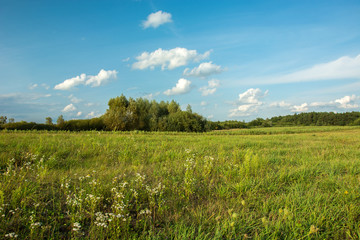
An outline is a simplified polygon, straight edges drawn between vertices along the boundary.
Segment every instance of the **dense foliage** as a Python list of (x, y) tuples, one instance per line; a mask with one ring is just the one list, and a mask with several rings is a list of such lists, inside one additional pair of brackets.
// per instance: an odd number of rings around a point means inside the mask
[(247, 123), (243, 121), (232, 120), (220, 121), (210, 121), (198, 114), (192, 112), (189, 104), (186, 111), (182, 111), (178, 103), (174, 101), (168, 102), (160, 101), (162, 102), (151, 101), (141, 98), (135, 99), (131, 98), (127, 99), (124, 95), (110, 99), (108, 103), (109, 107), (104, 115), (100, 117), (91, 119), (73, 120), (65, 121), (61, 114), (57, 119), (56, 124), (53, 124), (53, 120), (49, 117), (46, 118), (46, 124), (31, 123), (23, 121), (16, 123), (12, 117), (8, 121), (6, 116), (0, 116), (0, 129), (16, 130), (57, 130), (80, 131), (92, 130), (129, 131), (135, 130), (146, 131), (164, 131), (187, 132), (202, 132), (214, 130), (221, 130), (260, 127), (289, 126), (343, 126), (360, 125), (360, 112), (348, 112), (344, 113), (324, 112), (314, 112), (274, 117), (265, 119), (261, 118), (257, 118)]
[(312, 112), (308, 113), (303, 113), (291, 115), (282, 116), (278, 116), (266, 119), (258, 118), (246, 124), (250, 127), (254, 127), (259, 126), (263, 127), (280, 126), (337, 126), (356, 125), (360, 125), (360, 112), (347, 112), (343, 113), (325, 112)]
[(156, 131), (170, 131), (193, 132), (201, 132), (206, 131), (207, 121), (201, 116), (192, 112), (190, 107), (188, 106), (187, 111), (182, 111), (178, 103), (174, 101), (168, 102), (161, 101), (160, 103), (141, 98), (135, 99), (131, 98), (127, 99), (123, 94), (122, 96), (110, 99), (108, 103), (109, 107), (104, 116), (104, 122), (108, 130), (119, 130), (124, 131), (133, 130)]

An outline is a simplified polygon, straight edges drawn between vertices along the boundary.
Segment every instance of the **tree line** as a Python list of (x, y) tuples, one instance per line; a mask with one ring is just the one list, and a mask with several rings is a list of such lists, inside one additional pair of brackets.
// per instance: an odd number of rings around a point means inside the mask
[(110, 99), (108, 103), (108, 108), (105, 114), (97, 118), (77, 120), (71, 120), (65, 121), (62, 115), (57, 118), (56, 125), (50, 117), (46, 118), (45, 124), (38, 124), (34, 122), (29, 123), (24, 121), (7, 123), (6, 119), (0, 123), (0, 129), (19, 130), (29, 130), (33, 129), (40, 130), (67, 130), (74, 131), (95, 130), (124, 131), (140, 130), (141, 131), (167, 131), (190, 132), (202, 132), (211, 130), (211, 126), (207, 120), (197, 113), (193, 113), (190, 105), (187, 106), (186, 111), (181, 110), (180, 105), (173, 100), (170, 102), (160, 101), (162, 102), (151, 101), (141, 98), (135, 99), (131, 98), (127, 99), (124, 95)]
[(189, 132), (202, 132), (214, 130), (218, 130), (240, 128), (263, 127), (284, 126), (331, 126), (360, 125), (360, 112), (332, 113), (334, 112), (313, 112), (267, 118), (257, 118), (249, 122), (239, 121), (234, 120), (228, 121), (209, 121), (197, 113), (193, 113), (190, 105), (188, 105), (185, 111), (181, 110), (180, 105), (173, 100), (169, 102), (162, 101), (157, 103), (155, 100), (150, 101), (142, 98), (133, 99), (123, 95), (110, 99), (108, 103), (108, 108), (105, 114), (100, 117), (89, 119), (71, 120), (65, 121), (61, 114), (57, 119), (55, 124), (50, 116), (46, 118), (45, 124), (41, 124), (33, 122), (15, 122), (13, 118), (7, 119), (7, 116), (0, 116), (0, 129), (19, 130), (57, 130), (80, 131), (92, 130), (103, 131), (130, 131), (134, 130), (147, 131), (166, 131)]
[(340, 113), (328, 112), (314, 112), (295, 114), (294, 115), (278, 116), (266, 119), (258, 118), (249, 122), (247, 125), (250, 127), (258, 127), (258, 126), (262, 127), (283, 126), (337, 126), (356, 125), (360, 125), (360, 112), (351, 112)]

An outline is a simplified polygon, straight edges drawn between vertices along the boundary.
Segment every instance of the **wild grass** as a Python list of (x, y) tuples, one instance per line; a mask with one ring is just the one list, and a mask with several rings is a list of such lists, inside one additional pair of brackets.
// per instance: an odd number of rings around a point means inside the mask
[(296, 128), (254, 129), (197, 134), (122, 132), (70, 132), (4, 131), (0, 133), (0, 238), (37, 239), (360, 239), (360, 127), (309, 127)]

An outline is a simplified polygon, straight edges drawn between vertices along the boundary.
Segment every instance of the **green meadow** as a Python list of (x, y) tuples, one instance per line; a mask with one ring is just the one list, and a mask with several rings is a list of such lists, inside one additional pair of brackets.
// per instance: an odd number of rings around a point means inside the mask
[(0, 131), (0, 239), (16, 238), (21, 239), (360, 239), (360, 127), (284, 127), (280, 128), (260, 128), (202, 133), (148, 132), (108, 132)]

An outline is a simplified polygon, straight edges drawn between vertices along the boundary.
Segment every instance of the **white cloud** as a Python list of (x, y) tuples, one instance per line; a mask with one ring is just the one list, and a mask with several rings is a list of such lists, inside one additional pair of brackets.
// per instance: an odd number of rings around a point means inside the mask
[(80, 110), (76, 115), (77, 117), (78, 115), (78, 117), (82, 115), (82, 112)]
[(204, 96), (205, 96), (213, 94), (216, 92), (218, 86), (219, 87), (220, 85), (220, 81), (215, 79), (211, 79), (213, 80), (208, 81), (208, 86), (201, 87), (199, 90), (201, 91), (203, 97)]
[(185, 69), (183, 73), (184, 77), (185, 76), (199, 77), (204, 78), (213, 74), (218, 74), (224, 71), (225, 70), (221, 68), (221, 66), (213, 64), (210, 60), (210, 62), (201, 63), (198, 67), (196, 67), (191, 70), (188, 68)]
[(67, 79), (63, 82), (55, 86), (54, 89), (59, 90), (68, 90), (78, 85), (83, 84), (85, 83), (86, 79), (86, 74), (81, 74), (80, 76), (72, 77), (74, 78)]
[(143, 21), (142, 25), (144, 29), (151, 27), (156, 28), (163, 24), (172, 22), (172, 16), (171, 14), (166, 12), (159, 11), (157, 12), (149, 14), (146, 21)]
[(254, 89), (252, 88), (248, 89), (248, 90), (241, 94), (239, 94), (239, 102), (242, 103), (256, 104), (259, 105), (263, 103), (259, 101), (259, 100), (267, 95), (268, 91), (268, 90), (263, 93), (262, 92), (259, 88)]
[(359, 106), (356, 102), (356, 100), (359, 100), (360, 98), (355, 95), (350, 95), (352, 96), (345, 96), (341, 98), (337, 99), (333, 101), (325, 102), (314, 102), (309, 105), (309, 106), (314, 107), (325, 107), (340, 108), (347, 109), (358, 108)]
[(189, 50), (184, 48), (177, 47), (169, 50), (164, 50), (160, 48), (151, 53), (147, 52), (143, 52), (140, 56), (136, 57), (137, 61), (132, 66), (133, 69), (139, 69), (141, 70), (149, 68), (152, 69), (160, 65), (162, 70), (166, 69), (173, 69), (182, 66), (187, 65), (191, 60), (196, 62), (206, 58), (210, 55), (210, 51), (208, 51), (203, 54), (198, 54), (196, 50)]
[(341, 105), (338, 107), (342, 108), (346, 108), (344, 109), (351, 108), (355, 108), (359, 107), (358, 105), (353, 102), (358, 99), (360, 99), (354, 95), (351, 96), (344, 96), (343, 98), (337, 99), (336, 98), (335, 103), (339, 103)]
[(38, 84), (33, 84), (29, 86), (29, 89), (32, 90), (38, 87)]
[(188, 93), (191, 89), (191, 81), (187, 80), (183, 78), (179, 79), (176, 85), (176, 86), (171, 89), (166, 90), (164, 93), (164, 94), (169, 96), (174, 95), (178, 95)]
[(102, 68), (98, 74), (99, 75), (93, 76), (89, 76), (88, 80), (86, 81), (86, 85), (91, 85), (92, 87), (96, 87), (100, 86), (105, 83), (110, 79), (116, 79), (117, 75), (117, 71), (115, 70), (109, 70), (107, 71), (103, 69)]
[(63, 112), (69, 112), (77, 110), (76, 109), (76, 108), (72, 103), (70, 104), (65, 107), (64, 108), (62, 111)]
[(346, 56), (341, 57), (338, 59), (330, 62), (318, 64), (306, 69), (298, 71), (288, 74), (280, 76), (272, 76), (264, 77), (257, 79), (250, 79), (251, 82), (273, 84), (295, 82), (303, 82), (324, 80), (347, 79), (360, 79), (360, 54), (353, 58)]
[(300, 105), (296, 105), (292, 106), (292, 110), (290, 111), (295, 112), (304, 112), (308, 111), (308, 104), (306, 103), (304, 103)]
[(123, 58), (122, 62), (128, 62), (130, 59), (130, 57), (128, 57), (124, 59)]
[(267, 90), (263, 93), (259, 88), (253, 89), (255, 88), (251, 88), (249, 89), (243, 93), (239, 94), (239, 98), (237, 102), (235, 103), (236, 107), (235, 109), (231, 109), (229, 115), (229, 117), (248, 116), (252, 114), (250, 113), (257, 112), (260, 106), (264, 104), (260, 100), (260, 99), (266, 96), (268, 92), (268, 90)]
[(200, 105), (202, 106), (206, 106), (207, 104), (207, 102), (205, 101), (201, 101)]
[(85, 118), (94, 118), (102, 116), (100, 115), (102, 114), (97, 114), (93, 111), (92, 111), (88, 114), (87, 114)]
[(210, 120), (211, 119), (215, 116), (214, 115), (210, 115), (206, 118)]
[(159, 93), (161, 92), (157, 92), (153, 94), (153, 93), (148, 94), (143, 96), (143, 98), (150, 100), (151, 100), (155, 97), (161, 94)]
[(234, 109), (231, 109), (229, 115), (229, 117), (235, 117), (246, 116), (250, 116), (251, 114), (252, 113), (257, 111), (259, 107), (258, 105), (246, 104), (245, 105), (241, 105)]
[(98, 74), (94, 76), (90, 75), (88, 76), (84, 73), (79, 76), (74, 77), (69, 79), (67, 79), (63, 82), (55, 86), (54, 89), (59, 90), (69, 90), (74, 87), (80, 85), (91, 85), (92, 87), (96, 87), (100, 86), (105, 83), (110, 79), (116, 79), (117, 75), (117, 71), (115, 70), (109, 70), (107, 71), (103, 69), (102, 68)]
[(289, 107), (292, 105), (289, 103), (284, 102), (286, 101), (282, 101), (278, 102), (274, 102), (268, 105), (271, 107), (285, 107), (283, 108), (287, 107)]

